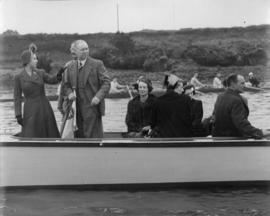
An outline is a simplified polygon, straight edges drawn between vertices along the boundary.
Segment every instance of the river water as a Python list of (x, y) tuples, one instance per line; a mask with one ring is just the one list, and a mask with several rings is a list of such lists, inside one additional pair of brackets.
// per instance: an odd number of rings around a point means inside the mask
[[(240, 215), (249, 216), (255, 216), (270, 215), (270, 189), (265, 187), (263, 188), (254, 187), (244, 188), (221, 188), (195, 189), (185, 189), (154, 191), (99, 191), (57, 190), (15, 190), (2, 192), (0, 196), (0, 215), (5, 215), (32, 216), (47, 215), (54, 216), (89, 215), (94, 216), (98, 215), (102, 216), (113, 215), (142, 216), (148, 215), (165, 216), (226, 216), (236, 216)], [(243, 93), (248, 100), (250, 111), (249, 119), (254, 126), (261, 128), (269, 128), (270, 116), (270, 91), (258, 93)], [(128, 99), (106, 99), (106, 115), (103, 119), (105, 131), (126, 131), (126, 127), (124, 122)], [(14, 118), (13, 103), (10, 102), (0, 103), (0, 134), (13, 134), (20, 131), (20, 127), (16, 123)], [(203, 101), (204, 113), (204, 117), (209, 116), (213, 109), (213, 105), (218, 94), (205, 94), (196, 96)], [(51, 102), (54, 111), (59, 125), (61, 117), (56, 107), (56, 102)], [(10, 91), (1, 91), (1, 98), (10, 98), (12, 95)]]

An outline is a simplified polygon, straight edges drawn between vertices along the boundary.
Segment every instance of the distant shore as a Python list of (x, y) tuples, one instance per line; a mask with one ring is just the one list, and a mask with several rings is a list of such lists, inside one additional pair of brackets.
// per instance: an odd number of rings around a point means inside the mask
[[(251, 66), (239, 67), (236, 66), (232, 67), (191, 67), (183, 68), (180, 73), (175, 73), (180, 77), (185, 80), (189, 81), (193, 74), (193, 73), (198, 72), (199, 74), (199, 80), (204, 83), (208, 85), (212, 85), (213, 78), (218, 70), (222, 74), (222, 78), (224, 78), (231, 73), (238, 73), (243, 75), (247, 79), (249, 72), (253, 72), (258, 78), (261, 82), (270, 81), (270, 66)], [(164, 72), (145, 72), (142, 70), (119, 70), (107, 68), (108, 71), (111, 78), (117, 77), (119, 83), (125, 85), (130, 85), (136, 81), (138, 77), (143, 75), (151, 80), (156, 87), (161, 87), (163, 82), (164, 76)], [(13, 84), (14, 76), (20, 72), (23, 68), (8, 68), (2, 69), (0, 67), (0, 85), (1, 89), (8, 89), (13, 88)]]

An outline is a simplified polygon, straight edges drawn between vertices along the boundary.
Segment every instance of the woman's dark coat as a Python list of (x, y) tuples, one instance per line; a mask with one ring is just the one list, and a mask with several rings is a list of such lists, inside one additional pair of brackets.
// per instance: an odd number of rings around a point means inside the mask
[[(20, 74), (15, 76), (14, 94), (14, 98), (15, 116), (23, 116), (23, 124), (21, 136), (26, 137), (52, 137), (56, 138), (60, 136), (59, 132), (53, 111), (49, 102), (45, 95), (44, 83), (54, 84), (58, 82), (56, 75), (52, 76), (48, 74), (43, 70), (36, 69), (30, 77), (24, 69)], [(24, 95), (25, 99), (24, 107), (22, 115), (22, 94)]]
[(248, 120), (249, 110), (247, 104), (243, 99), (241, 95), (231, 89), (227, 89), (225, 92), (219, 95), (215, 104), (213, 115), (213, 127), (212, 136), (220, 136), (229, 137), (227, 136), (236, 137), (246, 137), (261, 138), (263, 135), (261, 130), (252, 126)]
[(203, 101), (192, 98), (191, 99), (191, 112), (192, 126), (193, 136), (205, 136), (207, 135), (206, 131), (203, 126), (202, 124), (203, 112), (203, 107), (202, 102)]
[(128, 132), (140, 132), (143, 127), (148, 126), (150, 125), (151, 121), (152, 112), (153, 108), (153, 104), (156, 98), (152, 95), (150, 94), (147, 99), (144, 103), (140, 102), (140, 96), (136, 96), (136, 97), (129, 101), (128, 106), (126, 118), (126, 124), (128, 128)]
[(153, 113), (151, 123), (151, 128), (155, 131), (154, 133), (158, 137), (192, 137), (192, 130), (191, 107), (191, 98), (186, 95), (180, 95), (172, 90), (168, 90), (165, 94), (157, 99), (154, 105)]

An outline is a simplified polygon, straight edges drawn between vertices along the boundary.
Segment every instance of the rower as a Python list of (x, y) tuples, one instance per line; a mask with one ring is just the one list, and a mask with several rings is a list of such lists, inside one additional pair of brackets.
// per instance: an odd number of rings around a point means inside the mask
[(254, 76), (253, 72), (250, 72), (248, 76), (248, 79), (252, 87), (259, 87), (259, 83), (260, 83), (256, 77)]
[(204, 87), (206, 87), (206, 85), (205, 85), (199, 81), (197, 77), (198, 77), (198, 73), (195, 73), (193, 77), (191, 79), (190, 84), (194, 86), (195, 88), (196, 89)]
[(221, 76), (222, 75), (218, 72), (214, 78), (213, 81), (213, 87), (216, 88), (223, 88), (222, 81), (220, 80)]
[(111, 85), (109, 93), (111, 94), (115, 93), (119, 93), (126, 92), (126, 88), (128, 88), (124, 85), (122, 85), (118, 83), (118, 79), (116, 77), (111, 81)]

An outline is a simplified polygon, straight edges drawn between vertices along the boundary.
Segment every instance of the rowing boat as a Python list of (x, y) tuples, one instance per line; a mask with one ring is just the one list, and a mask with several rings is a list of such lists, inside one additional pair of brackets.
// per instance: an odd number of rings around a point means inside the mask
[(121, 133), (106, 133), (104, 139), (71, 139), (67, 140), (59, 139), (29, 139), (12, 136), (1, 137), (0, 148), (1, 165), (0, 188), (21, 187), (62, 187), (67, 188), (74, 187), (107, 188), (119, 188), (136, 186), (140, 188), (144, 186), (173, 186), (189, 184), (197, 184), (201, 185), (211, 183), (219, 184), (230, 183), (270, 183), (270, 140), (265, 139), (259, 140), (250, 139), (224, 138), (167, 138), (161, 139), (151, 138), (147, 139), (139, 138), (133, 139), (121, 137)]
[[(202, 93), (220, 93), (225, 91), (225, 89), (223, 88), (204, 87), (203, 87), (198, 89), (197, 88), (197, 92)], [(128, 91), (120, 91), (122, 92), (117, 92), (108, 94), (106, 97), (107, 98), (113, 99), (122, 98), (130, 98), (130, 95)], [(253, 92), (255, 93), (260, 92), (266, 90), (266, 89), (259, 88), (253, 87), (245, 87), (245, 89), (244, 90), (248, 92)], [(157, 88), (159, 89), (154, 89), (152, 92), (152, 94), (158, 97), (164, 94), (165, 93), (165, 89)], [(48, 95), (47, 98), (51, 101), (55, 101), (58, 99), (58, 95)], [(0, 102), (11, 102), (14, 100), (10, 98), (2, 98), (1, 100), (0, 98)], [(133, 90), (135, 91), (131, 91), (132, 96), (134, 96), (138, 95), (137, 91)]]

